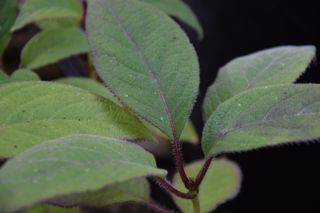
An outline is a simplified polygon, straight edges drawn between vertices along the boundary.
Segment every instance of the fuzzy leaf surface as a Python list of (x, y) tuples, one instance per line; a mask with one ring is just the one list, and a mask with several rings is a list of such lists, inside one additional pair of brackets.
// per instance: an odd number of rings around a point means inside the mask
[(41, 143), (27, 150), (6, 163), (0, 170), (0, 212), (4, 212), (15, 211), (35, 204), (55, 196), (97, 190), (106, 186), (127, 181), (131, 179), (152, 175), (162, 176), (166, 175), (166, 171), (162, 170), (156, 168), (155, 160), (152, 155), (137, 145), (130, 143), (118, 138), (96, 136), (94, 135), (75, 135), (59, 138), (54, 140)]
[(78, 0), (49, 0), (51, 1), (45, 0), (27, 0), (22, 6), (21, 10), (12, 28), (12, 32), (13, 31), (17, 30), (33, 22), (44, 20), (57, 20), (71, 19), (80, 21), (83, 13), (82, 3)]
[(203, 30), (196, 16), (187, 4), (180, 0), (140, 0), (142, 1), (150, 4), (161, 10), (169, 15), (177, 18), (194, 29), (197, 33), (200, 40), (202, 40), (204, 35), (203, 34)]
[(0, 156), (3, 158), (11, 157), (29, 147), (46, 140), (73, 134), (93, 134), (111, 137), (134, 139), (143, 139), (151, 137), (147, 128), (134, 116), (124, 109), (102, 97), (97, 96), (82, 89), (67, 85), (55, 83), (32, 81), (34, 82), (25, 82), (2, 84), (0, 86)]
[(81, 29), (75, 28), (64, 29), (62, 28), (55, 28), (57, 29), (46, 30), (41, 32), (36, 35), (24, 46), (21, 56), (22, 66), (31, 69), (39, 68), (40, 67), (57, 62), (62, 59), (74, 55), (87, 52), (88, 48), (86, 38), (84, 33)]
[(315, 46), (282, 46), (261, 51), (245, 56), (237, 58), (233, 60), (220, 69), (216, 80), (209, 88), (206, 95), (203, 108), (204, 114), (204, 119), (207, 120), (217, 107), (218, 105), (237, 94), (243, 91), (256, 87), (280, 84), (292, 83), (304, 72), (315, 57)]
[(25, 213), (78, 213), (79, 211), (79, 209), (77, 208), (65, 208), (52, 205), (44, 204), (39, 204), (25, 211), (22, 212)]
[(14, 22), (16, 15), (16, 1), (10, 0), (1, 0), (0, 3), (0, 57), (1, 57), (11, 38), (11, 34), (10, 29), (12, 26)]
[[(199, 198), (201, 209), (200, 208), (201, 213), (210, 212), (214, 210), (221, 204), (229, 200), (234, 198), (238, 193), (241, 185), (241, 181), (242, 177), (240, 169), (236, 164), (228, 160), (223, 159), (221, 160), (214, 160), (210, 166), (202, 183), (199, 189)], [(195, 178), (203, 165), (205, 161), (197, 161), (185, 167), (187, 173), (189, 177)], [(174, 196), (174, 199), (179, 208), (185, 213), (192, 213), (193, 211), (192, 203), (188, 200), (185, 200), (178, 197)], [(179, 189), (185, 192), (187, 192), (182, 181), (177, 173), (174, 177), (173, 184)]]
[(171, 138), (179, 137), (191, 111), (198, 90), (199, 80), (199, 67), (195, 52), (187, 37), (177, 24), (164, 13), (150, 5), (136, 0), (97, 0), (88, 2), (88, 14), (86, 22), (86, 26), (90, 48), (92, 53), (95, 67), (99, 75), (112, 91), (120, 98), (121, 102), (162, 131)]
[(39, 76), (34, 72), (32, 70), (26, 69), (19, 69), (15, 71), (11, 74), (10, 79), (12, 82), (19, 81), (35, 81), (40, 80)]
[(131, 201), (142, 202), (149, 202), (150, 191), (149, 184), (147, 180), (143, 178), (139, 178), (120, 183), (111, 185), (96, 191), (80, 193), (62, 196), (49, 200), (50, 203), (58, 204), (64, 206), (77, 206), (81, 205), (95, 207), (103, 207), (111, 204)]
[(293, 84), (291, 85), (278, 85), (255, 88), (241, 93), (220, 105), (205, 124), (202, 143), (202, 148), (206, 156), (223, 153), (244, 151), (269, 146), (274, 146), (291, 142), (299, 142), (313, 140), (320, 137), (320, 85), (314, 84)]

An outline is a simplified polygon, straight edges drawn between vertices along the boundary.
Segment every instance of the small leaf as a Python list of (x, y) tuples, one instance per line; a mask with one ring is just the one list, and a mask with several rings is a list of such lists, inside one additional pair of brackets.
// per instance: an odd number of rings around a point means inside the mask
[(166, 175), (166, 171), (157, 169), (155, 161), (152, 155), (137, 145), (130, 143), (118, 138), (106, 137), (102, 137), (91, 135), (75, 135), (44, 142), (27, 150), (6, 163), (0, 170), (0, 212), (16, 211), (53, 197), (75, 193), (97, 190), (109, 185), (126, 181), (136, 178), (152, 175), (162, 176)]
[(182, 132), (180, 139), (180, 141), (188, 142), (193, 144), (197, 144), (199, 140), (198, 134), (197, 133), (191, 120), (190, 120), (186, 123), (185, 127)]
[(10, 78), (9, 77), (4, 71), (0, 69), (0, 84), (3, 83), (8, 82)]
[(171, 16), (177, 17), (178, 19), (187, 24), (197, 31), (199, 39), (202, 40), (203, 38), (203, 30), (197, 18), (187, 4), (180, 0), (141, 0), (152, 5), (166, 13)]
[[(210, 212), (217, 208), (221, 204), (229, 200), (234, 198), (238, 193), (241, 185), (241, 172), (239, 167), (234, 163), (228, 160), (223, 159), (221, 160), (214, 160), (210, 166), (206, 174), (199, 189), (199, 197), (201, 212)], [(178, 197), (174, 196), (174, 199), (179, 208), (185, 213), (192, 213), (193, 211), (192, 203), (188, 200), (185, 200)], [(204, 164), (204, 161), (199, 161), (189, 165), (185, 168), (187, 173), (189, 177), (195, 178), (200, 170), (202, 165)], [(184, 188), (183, 182), (181, 181), (180, 176), (176, 174), (173, 181), (174, 185), (179, 189), (185, 192), (187, 192)]]
[(0, 156), (5, 158), (10, 157), (36, 144), (46, 140), (73, 134), (93, 134), (111, 137), (115, 137), (131, 139), (147, 139), (151, 138), (149, 131), (136, 117), (124, 109), (101, 97), (92, 94), (84, 90), (74, 87), (62, 84), (45, 82), (25, 82), (2, 84), (0, 86)]
[(237, 58), (232, 61), (220, 69), (218, 76), (213, 85), (209, 87), (205, 98), (203, 110), (204, 112), (204, 119), (207, 120), (218, 105), (237, 94), (245, 90), (255, 87), (282, 84), (293, 83), (306, 69), (315, 56), (315, 46), (282, 46), (261, 51), (242, 57)]
[(11, 28), (14, 22), (16, 15), (16, 1), (12, 0), (1, 0), (0, 3), (0, 57), (1, 57), (11, 38), (10, 28)]
[(58, 79), (57, 82), (70, 85), (81, 88), (93, 93), (93, 94), (104, 97), (105, 98), (112, 101), (114, 103), (121, 105), (118, 100), (104, 85), (93, 80), (88, 78), (74, 77), (68, 77), (66, 78)]
[(49, 0), (51, 1), (45, 0), (27, 0), (23, 5), (19, 14), (11, 30), (14, 31), (19, 29), (33, 22), (44, 20), (49, 20), (58, 19), (62, 20), (67, 19), (71, 19), (80, 21), (82, 16), (83, 12), (81, 1), (77, 0)]
[(42, 204), (33, 207), (23, 212), (26, 213), (77, 213), (79, 212), (78, 208), (64, 208), (52, 205)]
[(262, 147), (279, 145), (284, 143), (293, 142), (299, 142), (313, 140), (320, 137), (320, 85), (313, 84), (303, 85), (295, 85), (279, 85), (252, 89), (239, 94), (231, 99), (220, 105), (207, 122), (204, 128), (202, 144), (202, 148), (206, 156), (222, 153), (243, 151)]
[(99, 75), (112, 91), (120, 98), (121, 102), (165, 133), (169, 138), (179, 137), (191, 111), (198, 90), (199, 80), (199, 68), (195, 52), (188, 39), (179, 26), (164, 13), (145, 3), (135, 0), (97, 0), (88, 2), (88, 14), (86, 22), (87, 33), (95, 67)]
[(138, 178), (140, 179), (135, 179), (125, 182), (112, 185), (96, 191), (81, 193), (57, 197), (48, 201), (51, 203), (55, 203), (59, 205), (66, 206), (79, 206), (79, 205), (95, 207), (101, 207), (116, 203), (131, 201), (142, 202), (148, 202), (150, 194), (149, 184), (147, 180), (142, 178)]
[(34, 72), (32, 70), (26, 69), (19, 69), (15, 71), (14, 71), (12, 75), (11, 73), (10, 80), (14, 82), (19, 81), (35, 81), (40, 80), (39, 76)]
[(25, 46), (22, 51), (21, 57), (22, 65), (27, 68), (32, 69), (38, 68), (58, 61), (69, 56), (87, 52), (88, 50), (87, 42), (83, 31), (77, 28), (63, 29), (58, 28), (54, 29), (43, 31), (34, 36)]

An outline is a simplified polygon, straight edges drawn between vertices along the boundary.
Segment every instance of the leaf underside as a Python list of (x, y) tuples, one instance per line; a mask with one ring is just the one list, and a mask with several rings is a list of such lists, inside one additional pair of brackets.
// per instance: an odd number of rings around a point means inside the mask
[(53, 197), (58, 196), (89, 191), (98, 190), (106, 186), (127, 181), (131, 179), (152, 175), (162, 176), (166, 175), (166, 171), (162, 170), (156, 168), (155, 160), (151, 154), (147, 152), (137, 145), (130, 143), (118, 138), (107, 137), (103, 137), (92, 135), (76, 135), (72, 136), (68, 136), (39, 144), (27, 150), (6, 163), (0, 170), (0, 212), (4, 212), (15, 211), (35, 204)]
[(208, 89), (203, 106), (204, 120), (207, 120), (210, 116), (220, 104), (239, 93), (246, 90), (257, 87), (264, 86), (293, 83), (307, 68), (315, 56), (315, 46), (281, 46), (261, 51), (242, 57), (237, 58), (233, 60), (220, 69), (216, 80)]
[[(214, 160), (210, 166), (205, 176), (199, 189), (199, 199), (201, 208), (201, 212), (210, 212), (214, 210), (221, 204), (233, 198), (238, 194), (241, 184), (241, 180), (242, 178), (240, 168), (234, 163), (224, 159), (219, 160)], [(188, 165), (185, 168), (187, 173), (189, 177), (195, 178), (203, 165), (205, 161), (199, 161)], [(188, 200), (185, 200), (178, 197), (174, 196), (174, 199), (179, 208), (185, 213), (192, 213), (193, 211), (192, 203)], [(176, 187), (181, 190), (187, 192), (178, 174), (176, 174), (173, 182)]]
[(95, 67), (99, 75), (122, 103), (165, 133), (169, 138), (179, 137), (191, 111), (193, 103), (197, 94), (199, 82), (199, 69), (196, 54), (187, 37), (175, 22), (162, 12), (147, 4), (134, 0), (97, 0), (88, 2), (88, 13), (86, 25), (89, 43)]
[(320, 137), (320, 85), (312, 84), (294, 84), (290, 85), (280, 85), (256, 88), (243, 92), (220, 105), (209, 119), (204, 128), (202, 144), (202, 148), (206, 156), (230, 152), (236, 152), (254, 149), (262, 147), (279, 145), (284, 143), (293, 142), (299, 142), (313, 140)]
[(0, 85), (0, 147), (0, 156), (3, 158), (11, 157), (20, 152), (36, 144), (46, 140), (72, 134), (93, 134), (112, 137), (117, 137), (131, 139), (147, 139), (151, 138), (149, 131), (136, 117), (124, 109), (101, 97), (92, 94), (82, 89), (58, 83), (40, 82), (29, 82), (9, 83)]

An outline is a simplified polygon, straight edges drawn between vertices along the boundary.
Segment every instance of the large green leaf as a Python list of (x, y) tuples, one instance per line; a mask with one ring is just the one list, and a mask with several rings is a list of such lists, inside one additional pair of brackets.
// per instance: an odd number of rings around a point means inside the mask
[(142, 202), (149, 202), (149, 198), (150, 194), (149, 184), (147, 180), (142, 178), (138, 178), (125, 182), (111, 185), (97, 191), (87, 192), (68, 195), (57, 197), (48, 201), (52, 203), (58, 204), (64, 206), (80, 206), (78, 205), (97, 207), (101, 207), (116, 203), (131, 201)]
[(203, 135), (202, 146), (205, 156), (228, 152), (238, 152), (268, 146), (273, 146), (290, 142), (298, 142), (312, 140), (320, 137), (320, 85), (295, 85), (279, 85), (252, 89), (244, 92), (221, 104), (209, 119), (205, 126)]
[(32, 81), (34, 82), (25, 82), (2, 84), (0, 86), (0, 157), (10, 157), (33, 145), (46, 140), (77, 133), (92, 134), (114, 137), (133, 139), (146, 139), (151, 137), (147, 128), (135, 117), (122, 108), (103, 98), (76, 87), (55, 83)]
[(93, 93), (94, 94), (104, 97), (109, 100), (110, 100), (114, 103), (121, 105), (118, 100), (104, 85), (99, 83), (94, 80), (88, 78), (76, 77), (68, 77), (66, 78), (58, 79), (57, 82), (74, 86), (84, 89)]
[(206, 95), (203, 108), (204, 112), (204, 119), (207, 120), (218, 105), (242, 91), (255, 87), (279, 84), (293, 83), (306, 69), (315, 56), (315, 46), (284, 46), (269, 49), (257, 52), (250, 55), (238, 58), (235, 59), (220, 69), (218, 76), (214, 84), (210, 86)]
[(4, 212), (15, 211), (56, 196), (95, 190), (100, 189), (111, 184), (120, 183), (135, 178), (153, 175), (162, 176), (166, 175), (166, 171), (157, 169), (155, 161), (152, 155), (137, 145), (127, 142), (122, 139), (109, 137), (103, 137), (91, 135), (73, 135), (41, 143), (31, 148), (17, 156), (4, 165), (0, 170), (0, 212)]
[(51, 1), (45, 0), (27, 0), (23, 5), (19, 14), (12, 28), (13, 31), (21, 28), (33, 22), (44, 20), (56, 19), (60, 20), (69, 19), (79, 20), (80, 22), (83, 12), (82, 4), (80, 0), (49, 0)]
[(22, 212), (25, 213), (77, 213), (79, 212), (78, 208), (64, 208), (52, 205), (42, 204), (41, 205), (37, 205), (25, 211)]
[(33, 37), (25, 46), (22, 51), (21, 60), (22, 66), (31, 69), (38, 68), (45, 65), (49, 64), (54, 63), (62, 59), (73, 55), (87, 52), (88, 48), (86, 38), (84, 33), (81, 29), (77, 28), (71, 28), (67, 29), (59, 28), (47, 30), (41, 32)]
[(152, 5), (168, 14), (168, 15), (176, 17), (183, 22), (187, 24), (197, 31), (199, 39), (203, 39), (203, 30), (197, 18), (187, 4), (180, 0), (141, 0)]
[(40, 80), (39, 76), (34, 72), (32, 70), (26, 69), (19, 69), (15, 71), (11, 74), (10, 79), (10, 81), (14, 82), (19, 81), (35, 81)]
[(195, 52), (188, 39), (179, 26), (165, 14), (152, 6), (136, 0), (97, 0), (88, 2), (88, 14), (86, 22), (89, 44), (97, 71), (100, 76), (125, 105), (129, 106), (132, 110), (160, 129), (171, 138), (179, 136), (187, 120), (197, 93), (199, 81), (198, 64)]
[(10, 28), (11, 28), (14, 22), (16, 15), (16, 1), (14, 0), (1, 0), (0, 3), (0, 57), (1, 57), (5, 49), (11, 38)]
[[(199, 197), (201, 212), (210, 212), (218, 207), (217, 206), (233, 198), (238, 194), (241, 184), (241, 172), (238, 166), (234, 163), (230, 161), (222, 159), (223, 160), (214, 160), (210, 166), (205, 176), (199, 189)], [(191, 204), (190, 200), (185, 200), (178, 197), (174, 196), (174, 200), (181, 210), (185, 213), (192, 213), (193, 211), (192, 202)], [(195, 178), (200, 170), (202, 165), (204, 164), (204, 161), (199, 161), (186, 166), (186, 171), (189, 177)], [(187, 192), (184, 188), (184, 185), (180, 178), (179, 174), (176, 174), (173, 182), (176, 187), (181, 190)]]

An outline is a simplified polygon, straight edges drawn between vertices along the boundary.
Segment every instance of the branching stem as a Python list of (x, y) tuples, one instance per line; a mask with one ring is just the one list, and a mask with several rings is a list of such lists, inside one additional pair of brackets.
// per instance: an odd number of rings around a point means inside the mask
[(175, 138), (174, 139), (172, 144), (173, 148), (173, 153), (175, 160), (176, 167), (178, 171), (182, 181), (187, 189), (190, 189), (190, 181), (186, 174), (184, 167), (184, 163), (181, 151), (181, 146), (179, 141)]
[(206, 174), (213, 159), (213, 157), (209, 157), (205, 162), (203, 166), (199, 172), (195, 180), (195, 182), (193, 186), (192, 185), (193, 190), (194, 190), (198, 189), (202, 181)]
[(191, 199), (191, 200), (195, 198), (197, 196), (189, 193), (185, 193), (180, 191), (173, 186), (166, 180), (160, 177), (155, 177), (155, 179), (159, 184), (161, 186), (165, 189), (169, 191), (175, 195), (181, 198), (186, 199)]

